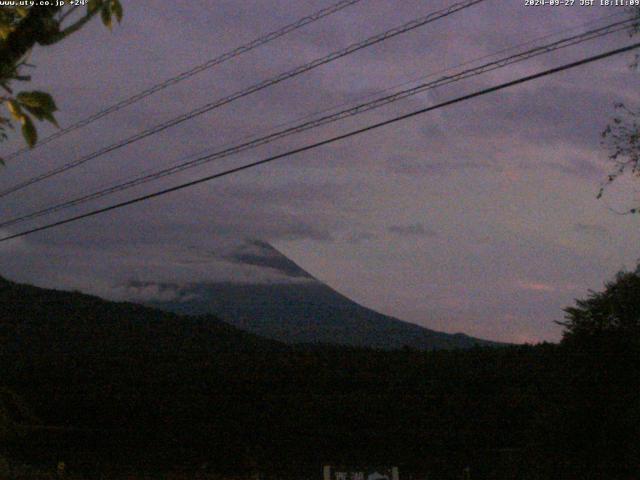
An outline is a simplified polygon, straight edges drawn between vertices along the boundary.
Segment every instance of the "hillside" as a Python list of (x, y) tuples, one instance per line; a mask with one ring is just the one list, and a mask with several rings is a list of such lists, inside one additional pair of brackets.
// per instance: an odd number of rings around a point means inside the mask
[[(61, 459), (68, 465), (69, 479), (104, 478), (169, 478), (163, 473), (177, 469), (188, 473), (179, 478), (219, 478), (220, 471), (236, 479), (257, 469), (270, 478), (321, 479), (319, 465), (399, 465), (404, 477), (457, 479), (468, 465), (478, 479), (522, 479), (522, 472), (532, 472), (531, 478), (636, 478), (636, 459), (637, 419), (639, 357), (635, 351), (601, 355), (557, 345), (517, 346), (424, 352), (410, 349), (392, 351), (330, 347), (295, 349), (244, 333), (211, 317), (182, 317), (127, 303), (111, 303), (86, 295), (41, 289), (0, 280), (0, 390), (13, 393), (33, 415), (5, 411), (22, 424), (21, 432), (0, 441), (0, 454), (15, 464), (35, 465), (50, 473)], [(594, 467), (606, 466), (607, 477)]]
[(33, 353), (49, 353), (111, 355), (123, 353), (162, 354), (208, 353), (230, 351), (252, 351), (282, 349), (284, 345), (243, 332), (211, 315), (187, 317), (129, 303), (111, 302), (77, 292), (68, 292), (45, 289), (11, 282), (0, 277), (0, 353), (19, 353), (24, 356)]

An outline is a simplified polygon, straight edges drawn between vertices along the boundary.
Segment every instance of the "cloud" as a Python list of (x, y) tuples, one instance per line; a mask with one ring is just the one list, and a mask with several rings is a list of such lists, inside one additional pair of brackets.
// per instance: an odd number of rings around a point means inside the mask
[(388, 231), (396, 235), (401, 236), (414, 236), (433, 237), (437, 236), (437, 232), (431, 229), (426, 227), (420, 223), (412, 223), (414, 224), (400, 225), (392, 225), (387, 228)]
[(197, 298), (196, 294), (184, 292), (181, 286), (174, 284), (132, 281), (127, 284), (114, 287), (111, 293), (111, 298), (141, 303), (154, 302), (186, 302)]
[(517, 283), (521, 289), (533, 291), (538, 292), (552, 292), (557, 289), (552, 285), (540, 282), (521, 281)]
[(376, 240), (378, 237), (374, 234), (370, 232), (359, 232), (353, 233), (347, 236), (346, 242), (350, 244), (359, 244), (373, 240)]
[(195, 240), (188, 246), (177, 246), (171, 243), (141, 243), (128, 245), (116, 244), (110, 247), (105, 245), (69, 244), (34, 244), (28, 249), (9, 252), (0, 251), (1, 275), (11, 280), (43, 287), (70, 290), (77, 290), (115, 300), (141, 301), (159, 299), (178, 301), (184, 297), (180, 286), (210, 282), (253, 283), (291, 283), (311, 281), (311, 277), (266, 244), (224, 236), (212, 236)]
[(460, 159), (448, 158), (445, 160), (434, 160), (428, 157), (423, 158), (417, 157), (403, 156), (392, 159), (388, 162), (388, 169), (395, 173), (410, 175), (443, 175), (458, 171), (469, 170), (478, 170), (494, 168), (491, 163), (484, 161), (479, 161), (467, 159)]
[(283, 255), (267, 243), (260, 241), (251, 241), (239, 247), (238, 250), (227, 256), (225, 258), (235, 263), (242, 265), (249, 265), (268, 268), (293, 278), (312, 278), (308, 273), (303, 270), (296, 264)]

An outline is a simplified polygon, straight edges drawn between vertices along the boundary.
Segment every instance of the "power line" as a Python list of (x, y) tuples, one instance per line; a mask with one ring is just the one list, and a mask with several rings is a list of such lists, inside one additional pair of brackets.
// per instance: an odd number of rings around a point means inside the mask
[(444, 107), (465, 101), (560, 72), (616, 55), (631, 51), (640, 47), (640, 42), (574, 62), (550, 69), (468, 94), (428, 107), (416, 110), (408, 113), (311, 144), (221, 172), (148, 194), (68, 218), (42, 226), (0, 238), (0, 242), (6, 241), (49, 229), (130, 205), (144, 201), (242, 171), (310, 150), (389, 125)]
[[(304, 115), (293, 120), (289, 120), (274, 126), (271, 130), (293, 124), (298, 121), (304, 120), (315, 116), (324, 113), (371, 98), (394, 89), (406, 86), (421, 80), (433, 77), (470, 64), (521, 48), (558, 35), (572, 32), (614, 17), (624, 16), (628, 17), (628, 12), (618, 11), (618, 12), (601, 17), (568, 29), (564, 29), (535, 38), (482, 56), (477, 58), (460, 63), (425, 75), (421, 75), (410, 80), (384, 88), (368, 94), (356, 97), (348, 101)], [(191, 158), (201, 154), (210, 149), (209, 147), (195, 154), (191, 154), (186, 158)], [(255, 137), (256, 135), (250, 134), (237, 139), (242, 140)], [(234, 142), (228, 142), (219, 147), (221, 148), (231, 144)], [(635, 25), (637, 22), (630, 19), (625, 21), (633, 22), (631, 26)], [(147, 170), (142, 173), (145, 173), (151, 170)]]
[(133, 179), (95, 192), (0, 223), (0, 228), (14, 225), (35, 218), (62, 210), (121, 191), (213, 161), (245, 151), (280, 139), (295, 134), (349, 117), (363, 113), (426, 91), (498, 69), (554, 51), (608, 35), (627, 28), (634, 20), (625, 20), (569, 37), (472, 68), (400, 91), (371, 101), (282, 130), (270, 134), (233, 147), (209, 154), (148, 174)]
[[(279, 123), (268, 129), (262, 129), (260, 136), (268, 131), (272, 132), (276, 129), (293, 125), (297, 122), (350, 105), (376, 96), (410, 84), (446, 73), (458, 68), (472, 64), (505, 53), (511, 52), (520, 48), (531, 45), (546, 39), (585, 28), (611, 18), (623, 16), (628, 17), (628, 12), (618, 11), (570, 28), (560, 30), (522, 42), (516, 45), (493, 52), (471, 60), (465, 61), (425, 75), (421, 75), (410, 80), (363, 95), (354, 98), (348, 101), (337, 104)], [(56, 212), (61, 208), (80, 201), (94, 199), (96, 195), (101, 196), (113, 187), (107, 189), (50, 207)], [(237, 142), (258, 137), (258, 134), (251, 133), (242, 136), (233, 141), (226, 142), (217, 148), (223, 149), (233, 145)], [(52, 210), (45, 209), (26, 216), (10, 220), (11, 224), (16, 223), (48, 213)], [(213, 147), (208, 147), (187, 156), (182, 161), (187, 162), (200, 156), (210, 151)], [(138, 175), (145, 176), (154, 172), (153, 168), (142, 170)], [(118, 179), (116, 185), (130, 177), (129, 174)], [(107, 187), (108, 183), (102, 182), (103, 188)], [(0, 223), (0, 228), (6, 225)]]
[(202, 106), (196, 109), (120, 141), (81, 158), (24, 181), (0, 192), (0, 198), (15, 192), (33, 184), (52, 177), (108, 153), (160, 132), (217, 108), (301, 74), (370, 46), (384, 41), (460, 11), (487, 0), (465, 0), (438, 11), (433, 12), (381, 33), (303, 65), (220, 99)]
[(197, 74), (257, 48), (305, 26), (362, 1), (363, 0), (342, 0), (334, 4), (302, 18), (275, 31), (269, 33), (252, 41), (205, 62), (175, 76), (169, 78), (91, 115), (63, 129), (57, 131), (41, 140), (31, 149), (27, 147), (18, 150), (5, 157), (5, 160), (10, 160), (36, 148), (40, 147), (52, 141), (108, 115), (135, 103), (157, 92), (176, 84)]

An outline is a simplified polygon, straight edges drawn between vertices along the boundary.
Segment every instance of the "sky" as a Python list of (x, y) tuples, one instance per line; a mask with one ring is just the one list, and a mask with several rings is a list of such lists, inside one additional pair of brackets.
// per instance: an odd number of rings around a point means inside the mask
[[(230, 281), (246, 282), (289, 281), (267, 267), (229, 260), (253, 240), (267, 241), (318, 279), (367, 307), (433, 329), (510, 342), (558, 341), (564, 307), (598, 289), (619, 270), (634, 268), (639, 257), (640, 234), (637, 217), (618, 215), (611, 209), (624, 209), (638, 199), (633, 182), (623, 179), (597, 201), (597, 190), (611, 168), (600, 134), (614, 113), (615, 102), (638, 106), (639, 72), (628, 67), (633, 54), (625, 54), (451, 106), (342, 141), (142, 203), (0, 244), (0, 276), (45, 287), (78, 290), (120, 300), (127, 283)], [(171, 165), (199, 152), (212, 152), (252, 135), (273, 131), (274, 127), (450, 68), (550, 34), (547, 41), (592, 28), (601, 17), (623, 12), (624, 7), (528, 6), (521, 0), (489, 0), (276, 85), (0, 199), (0, 218), (7, 219), (120, 182), (142, 172)], [(125, 18), (110, 31), (95, 21), (56, 46), (35, 49), (30, 57), (32, 81), (28, 87), (52, 92), (59, 108), (58, 120), (62, 127), (332, 3), (325, 0), (188, 0), (124, 2)], [(0, 190), (198, 107), (412, 19), (452, 4), (452, 0), (363, 0), (357, 4), (162, 91), (16, 159), (0, 170)], [(2, 230), (7, 234), (253, 161), (493, 85), (633, 42), (622, 32), (427, 92), (374, 111), (291, 137), (63, 212)], [(0, 147), (5, 154), (22, 146), (17, 135)], [(56, 130), (39, 125), (41, 138)]]

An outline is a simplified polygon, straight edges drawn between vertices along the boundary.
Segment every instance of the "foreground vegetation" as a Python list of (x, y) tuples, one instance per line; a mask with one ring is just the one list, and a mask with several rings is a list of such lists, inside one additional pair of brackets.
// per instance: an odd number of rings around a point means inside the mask
[[(78, 344), (79, 329), (68, 328), (47, 349), (29, 347), (29, 339), (20, 332), (37, 337), (38, 325), (63, 328), (67, 317), (55, 314), (56, 295), (75, 295), (75, 306), (64, 302), (65, 308), (77, 309), (92, 297), (46, 291), (47, 301), (41, 302), (42, 291), (5, 282), (0, 294), (7, 301), (9, 289), (22, 289), (24, 310), (14, 304), (11, 316), (22, 315), (10, 330), (9, 314), (4, 314), (1, 334), (5, 347), (2, 359), (2, 383), (29, 408), (13, 407), (5, 394), (5, 408), (13, 426), (4, 436), (3, 455), (11, 460), (7, 472), (17, 478), (21, 464), (70, 478), (96, 478), (100, 472), (116, 478), (121, 475), (185, 470), (191, 479), (219, 474), (240, 476), (254, 471), (319, 479), (319, 464), (393, 464), (417, 478), (458, 478), (465, 467), (470, 467), (471, 478), (637, 479), (640, 474), (640, 277), (636, 272), (620, 275), (606, 290), (568, 309), (563, 344), (430, 352), (406, 350), (390, 352), (326, 347), (293, 348), (248, 337), (250, 345), (239, 349), (242, 339), (233, 331), (232, 340), (210, 349), (184, 341), (185, 330), (176, 330), (172, 349), (166, 337), (172, 330), (155, 330), (146, 338), (137, 335), (132, 319), (119, 318), (123, 304), (94, 303), (86, 325), (95, 325), (103, 307), (110, 309), (113, 324), (123, 325), (116, 336), (104, 337), (102, 328), (89, 328)], [(24, 316), (37, 303), (52, 306), (47, 319)], [(83, 344), (85, 348), (62, 350), (56, 342), (64, 341), (69, 345)], [(64, 473), (54, 473), (59, 461), (66, 462)], [(147, 347), (157, 341), (165, 346), (160, 350)], [(140, 314), (151, 315), (152, 309), (141, 309)], [(131, 341), (140, 342), (140, 348), (131, 348)], [(125, 343), (129, 349), (114, 348)]]

